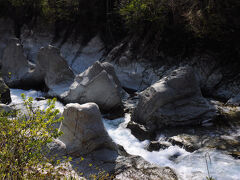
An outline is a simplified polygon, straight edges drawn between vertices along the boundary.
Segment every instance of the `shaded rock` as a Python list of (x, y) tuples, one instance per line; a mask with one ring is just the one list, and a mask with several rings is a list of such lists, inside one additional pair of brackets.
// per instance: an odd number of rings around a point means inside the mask
[(219, 150), (227, 152), (229, 154), (234, 154), (234, 152), (239, 152), (240, 150), (240, 142), (238, 138), (225, 135), (221, 135), (223, 136), (214, 137), (210, 137), (203, 142), (202, 145), (204, 147), (211, 148), (215, 148)]
[(218, 87), (214, 93), (215, 93), (215, 97), (219, 98), (222, 101), (226, 101), (224, 102), (230, 101), (227, 103), (232, 104), (238, 104), (239, 100), (240, 88), (240, 75), (239, 73), (232, 75), (232, 68), (228, 68), (228, 72), (225, 73), (225, 78), (218, 86)]
[(5, 104), (0, 104), (0, 112), (4, 111), (5, 112), (12, 112), (15, 110), (9, 106)]
[[(112, 178), (112, 179), (119, 180), (133, 180), (137, 179), (150, 180), (176, 180), (178, 179), (176, 174), (173, 170), (168, 167), (160, 167), (152, 164), (146, 161), (142, 158), (138, 156), (130, 156), (132, 155), (123, 156), (119, 155), (113, 159), (115, 161), (109, 161), (109, 157), (113, 153), (109, 152), (110, 154), (107, 155), (108, 159), (108, 161), (102, 160), (104, 161), (101, 161), (97, 159), (93, 159), (89, 157), (85, 157), (83, 161), (81, 161), (81, 158), (75, 159), (71, 162), (71, 165), (76, 169), (78, 173), (84, 172), (85, 178), (90, 179), (91, 174), (99, 174), (99, 172), (106, 172), (102, 174), (106, 174), (109, 173)], [(92, 164), (91, 168), (88, 164)], [(101, 179), (100, 177), (96, 179)]]
[(192, 152), (201, 148), (202, 146), (201, 138), (199, 138), (199, 137), (195, 135), (181, 134), (180, 135), (174, 136), (170, 138), (169, 137), (169, 142), (173, 143), (172, 144), (172, 145), (176, 145), (181, 147), (185, 149), (186, 151), (191, 152)]
[(168, 126), (191, 125), (195, 124), (196, 125), (200, 124), (207, 125), (216, 115), (216, 111), (215, 107), (208, 102), (205, 98), (203, 98), (192, 68), (187, 66), (188, 67), (181, 67), (173, 71), (167, 76), (163, 78), (140, 94), (140, 99), (138, 104), (132, 116), (132, 120), (136, 122), (144, 125), (148, 127), (153, 130)]
[(67, 155), (66, 145), (64, 143), (57, 139), (54, 139), (52, 142), (47, 144), (47, 148), (49, 151), (49, 153), (47, 154), (49, 157), (53, 157), (53, 156), (58, 158), (63, 156)]
[(173, 155), (169, 156), (169, 158), (168, 159), (174, 162), (176, 161), (179, 156), (181, 156), (181, 153), (179, 152), (174, 153)]
[(240, 104), (240, 94), (239, 94), (234, 97), (230, 98), (227, 102), (228, 105), (232, 105), (239, 106)]
[(46, 100), (46, 98), (44, 97), (36, 97), (35, 100), (38, 101)]
[(105, 128), (101, 119), (101, 115), (98, 106), (94, 103), (89, 103), (81, 105), (74, 103), (70, 104), (67, 104), (65, 108), (63, 113), (64, 119), (61, 125), (60, 129), (64, 134), (59, 138), (66, 145), (68, 153), (75, 156), (78, 156), (91, 153), (95, 150), (101, 149), (105, 149), (116, 150), (116, 145), (109, 136), (105, 129)]
[(155, 136), (153, 131), (144, 126), (139, 124), (132, 121), (130, 121), (127, 125), (127, 129), (128, 127), (131, 131), (131, 133), (141, 141), (143, 141), (147, 139), (153, 139), (154, 137)]
[(6, 104), (12, 103), (11, 102), (11, 100), (10, 91), (8, 87), (5, 83), (1, 77), (0, 78), (0, 102)]
[(186, 62), (186, 64), (188, 64), (192, 66), (196, 75), (196, 77), (199, 83), (201, 90), (208, 94), (208, 95), (212, 93), (215, 89), (218, 84), (222, 81), (223, 77), (223, 75), (218, 64), (216, 59), (210, 55), (206, 54), (202, 54), (204, 55), (194, 57), (190, 62)]
[[(115, 174), (115, 178), (113, 179), (119, 180), (123, 180), (121, 179), (128, 180), (140, 179), (145, 180), (151, 180), (155, 179), (160, 180), (178, 180), (177, 176), (173, 170), (168, 167), (164, 167), (164, 168), (151, 164), (147, 162), (142, 158), (137, 156), (131, 156), (129, 157), (123, 157), (117, 160), (119, 163), (116, 168)], [(119, 167), (120, 164), (123, 167)]]
[(236, 159), (240, 159), (240, 151), (232, 151), (234, 152), (230, 152), (230, 155)]
[(93, 66), (89, 67), (86, 71), (78, 75), (75, 79), (74, 83), (72, 84), (68, 93), (64, 99), (67, 102), (75, 102), (80, 104), (90, 102), (95, 102), (99, 106), (101, 110), (109, 112), (110, 111), (116, 111), (120, 112), (122, 108), (122, 104), (120, 90), (120, 85), (113, 68), (109, 63), (105, 63), (101, 64), (100, 62), (96, 62)]
[(61, 96), (66, 91), (67, 91), (70, 86), (73, 82), (75, 76), (71, 69), (69, 67), (66, 61), (60, 54), (60, 53), (59, 49), (49, 45), (48, 47), (41, 48), (38, 54), (37, 59), (37, 69), (41, 75), (42, 77), (43, 75), (46, 86), (49, 88), (49, 94), (53, 96)]
[(151, 141), (149, 145), (147, 146), (147, 150), (151, 152), (154, 151), (159, 151), (161, 149), (165, 149), (169, 147), (170, 147), (171, 144), (170, 143), (162, 142), (155, 141)]
[[(109, 74), (119, 89), (120, 87), (121, 89), (121, 84), (115, 72), (115, 70), (112, 64), (111, 64), (107, 62), (102, 62), (104, 63), (101, 63), (102, 68)], [(98, 63), (97, 61), (96, 63)]]
[(23, 48), (19, 40), (17, 39), (10, 39), (8, 42), (7, 46), (4, 51), (3, 56), (1, 63), (2, 73), (3, 78), (7, 85), (11, 87), (20, 87), (22, 88), (27, 86), (32, 87), (38, 86), (38, 84), (41, 84), (42, 80), (40, 75), (35, 72), (35, 65), (30, 63), (27, 59), (24, 54)]
[[(81, 105), (77, 104), (70, 104), (66, 105), (63, 115), (65, 118), (60, 129), (64, 134), (59, 138), (66, 146), (66, 152), (71, 155), (73, 159), (70, 163), (72, 168), (80, 175), (84, 172), (84, 177), (91, 180), (91, 175), (95, 174), (97, 179), (102, 175), (109, 173), (113, 179), (140, 179), (138, 178), (144, 179), (177, 180), (177, 176), (173, 170), (167, 167), (161, 167), (151, 164), (138, 156), (131, 156), (120, 146), (115, 144), (109, 136), (104, 127), (101, 119), (101, 115), (97, 105), (94, 102)], [(51, 144), (51, 149), (57, 153), (57, 151), (64, 152), (64, 146), (58, 143)]]

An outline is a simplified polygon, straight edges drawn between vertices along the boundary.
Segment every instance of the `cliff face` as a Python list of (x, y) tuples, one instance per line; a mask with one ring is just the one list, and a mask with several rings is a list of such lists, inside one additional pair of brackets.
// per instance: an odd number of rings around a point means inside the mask
[[(170, 71), (175, 69), (180, 66), (189, 65), (193, 67), (199, 81), (201, 89), (204, 95), (217, 98), (226, 101), (237, 96), (240, 92), (238, 77), (238, 72), (239, 64), (237, 54), (227, 55), (220, 57), (220, 53), (216, 53), (206, 50), (193, 53), (191, 56), (169, 56), (155, 48), (154, 43), (147, 43), (148, 36), (142, 38), (136, 35), (130, 38), (130, 36), (118, 44), (110, 51), (106, 48), (106, 44), (102, 39), (100, 35), (93, 36), (86, 44), (82, 43), (84, 34), (79, 35), (77, 39), (72, 33), (66, 40), (64, 37), (64, 33), (56, 40), (54, 33), (54, 28), (50, 26), (44, 26), (44, 24), (40, 24), (33, 29), (29, 29), (26, 25), (22, 29), (20, 44), (22, 44), (25, 57), (32, 63), (36, 63), (37, 54), (41, 47), (45, 47), (51, 45), (58, 47), (60, 49), (60, 53), (66, 60), (69, 66), (76, 75), (84, 71), (96, 61), (106, 61), (111, 62), (114, 66), (117, 74), (123, 87), (137, 91), (141, 91), (148, 87), (157, 81)], [(3, 59), (3, 53), (9, 39), (15, 36), (13, 28), (14, 26), (12, 20), (0, 19), (0, 59)]]
[[(75, 38), (74, 35), (70, 36), (67, 40), (64, 40), (64, 35), (56, 40), (53, 29), (51, 26), (44, 27), (44, 25), (40, 25), (31, 30), (26, 26), (23, 27), (21, 32), (20, 39), (21, 44), (23, 45), (24, 53), (27, 58), (30, 62), (34, 63), (36, 62), (37, 54), (41, 47), (45, 47), (49, 45), (55, 46), (59, 48), (62, 55), (67, 61), (69, 65), (77, 74), (84, 71), (86, 69), (96, 61), (101, 59), (104, 53), (105, 48), (103, 42), (98, 34), (91, 37), (89, 41), (85, 44), (82, 43), (83, 36), (80, 35), (78, 38)], [(15, 36), (13, 28), (13, 23), (11, 20), (1, 19), (0, 22), (0, 59), (2, 59), (4, 49), (5, 49), (9, 39), (14, 38)]]

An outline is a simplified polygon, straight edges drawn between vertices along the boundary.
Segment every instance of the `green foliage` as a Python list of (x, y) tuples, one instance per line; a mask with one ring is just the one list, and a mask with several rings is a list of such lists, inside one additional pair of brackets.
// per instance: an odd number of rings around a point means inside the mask
[(122, 0), (119, 12), (125, 20), (127, 25), (131, 28), (140, 28), (144, 27), (147, 23), (152, 23), (157, 25), (160, 31), (171, 24), (183, 24), (186, 28), (191, 30), (195, 33), (200, 36), (219, 36), (224, 33), (228, 33), (232, 31), (237, 30), (239, 27), (237, 20), (239, 18), (239, 14), (240, 2), (236, 0), (221, 0), (223, 1), (208, 0), (204, 1), (194, 0), (188, 1), (190, 0)]
[(176, 52), (179, 54), (186, 54), (190, 52), (194, 52), (195, 49), (204, 47), (206, 49), (221, 52), (233, 54), (239, 53), (240, 44), (238, 38), (240, 35), (240, 22), (239, 24), (240, 15), (239, 11), (240, 7), (240, 1), (236, 0), (224, 0), (220, 1), (214, 0), (206, 0), (202, 1), (196, 0), (120, 0), (119, 13), (124, 20), (127, 27), (132, 34), (138, 33), (141, 37), (149, 37), (149, 31), (151, 38), (144, 42), (146, 47), (146, 43), (150, 42), (151, 49), (163, 51), (165, 54), (172, 55)]
[(113, 17), (114, 0), (93, 0), (89, 1), (85, 0), (23, 0), (0, 0), (0, 17), (11, 18), (14, 22), (15, 36), (20, 37), (22, 25), (27, 25), (30, 29), (37, 25), (36, 24), (40, 22), (45, 24), (49, 22), (50, 27), (55, 27), (55, 35), (57, 39), (64, 30), (66, 33), (62, 39), (66, 39), (68, 35), (74, 33), (76, 36), (80, 34), (84, 34), (83, 39), (83, 43), (87, 43), (92, 37), (99, 33), (101, 35), (108, 34), (104, 37), (109, 37), (109, 31), (114, 32), (112, 17)]
[(148, 23), (154, 24), (159, 27), (159, 31), (163, 29), (164, 25), (166, 25), (169, 11), (168, 6), (168, 1), (162, 0), (163, 1), (155, 0), (124, 0), (126, 1), (122, 1), (120, 8), (120, 13), (124, 18), (128, 27), (135, 30), (139, 28), (141, 29), (141, 30), (145, 28), (144, 26), (150, 24)]
[(18, 111), (12, 114), (2, 112), (0, 118), (0, 179), (30, 179), (53, 178), (59, 177), (63, 176), (59, 172), (53, 165), (53, 159), (45, 158), (48, 151), (46, 147), (48, 143), (52, 142), (54, 138), (58, 137), (62, 134), (59, 130), (54, 127), (54, 124), (62, 121), (62, 117), (58, 118), (57, 116), (60, 110), (54, 110), (55, 106), (54, 106), (56, 99), (50, 100), (48, 102), (48, 108), (45, 110), (41, 110), (38, 108), (34, 109), (32, 105), (33, 98), (26, 99), (25, 95), (22, 95), (23, 100), (25, 109), (25, 113)]
[(186, 18), (187, 22), (187, 26), (197, 35), (201, 37), (207, 37), (211, 39), (217, 39), (222, 40), (226, 36), (235, 32), (240, 27), (238, 21), (240, 17), (239, 11), (240, 7), (240, 2), (236, 0), (220, 0), (222, 1), (209, 0), (203, 1), (193, 0), (186, 9), (184, 16)]

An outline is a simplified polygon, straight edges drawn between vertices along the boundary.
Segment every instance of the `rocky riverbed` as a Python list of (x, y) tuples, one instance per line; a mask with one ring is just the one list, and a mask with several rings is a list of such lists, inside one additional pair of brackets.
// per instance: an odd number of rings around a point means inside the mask
[[(192, 58), (179, 61), (166, 57), (164, 61), (151, 62), (146, 59), (136, 59), (126, 44), (120, 44), (105, 54), (103, 43), (98, 36), (93, 37), (88, 43), (83, 46), (70, 38), (62, 44), (58, 41), (52, 41), (52, 35), (47, 32), (30, 31), (26, 27), (21, 35), (21, 40), (12, 37), (10, 26), (0, 26), (0, 60), (1, 70), (0, 93), (1, 109), (13, 108), (23, 110), (23, 106), (21, 102), (21, 93), (34, 98), (33, 107), (47, 108), (47, 98), (57, 97), (56, 107), (66, 117), (59, 128), (65, 132), (65, 136), (61, 137), (50, 146), (51, 152), (74, 157), (71, 166), (77, 169), (76, 173), (84, 172), (86, 176), (97, 172), (87, 165), (93, 162), (107, 172), (114, 175), (115, 179), (160, 179), (205, 180), (207, 176), (220, 180), (239, 180), (240, 174), (240, 87), (239, 74), (233, 71), (231, 66), (223, 66), (209, 54), (196, 55)], [(82, 165), (77, 164), (83, 154), (86, 160)]]
[[(131, 118), (130, 114), (126, 113), (123, 118), (119, 118), (112, 120), (103, 118), (104, 125), (108, 133), (114, 142), (124, 147), (127, 153), (143, 157), (148, 162), (164, 167), (166, 166), (171, 168), (176, 171), (178, 178), (184, 180), (190, 179), (197, 180), (204, 180), (208, 175), (206, 162), (206, 158), (210, 175), (219, 180), (238, 180), (240, 176), (239, 144), (240, 130), (229, 126), (223, 125), (217, 129), (207, 128), (199, 128), (193, 127), (163, 130), (164, 131), (159, 132), (158, 137), (153, 141), (147, 140), (143, 141), (139, 141), (136, 137), (132, 135), (130, 129), (126, 128)], [(19, 109), (21, 106), (21, 93), (27, 94), (26, 96), (35, 98), (44, 96), (43, 92), (31, 90), (27, 91), (18, 89), (11, 89), (11, 95), (12, 101), (11, 105), (16, 105)], [(46, 105), (46, 100), (41, 100), (39, 101), (35, 100), (34, 105), (44, 108)], [(56, 102), (56, 107), (63, 113), (64, 106), (61, 102)], [(149, 149), (149, 145), (155, 143), (159, 144), (159, 148), (151, 150)], [(127, 102), (129, 107), (134, 107), (136, 102), (128, 100)], [(223, 132), (220, 128), (225, 129)]]

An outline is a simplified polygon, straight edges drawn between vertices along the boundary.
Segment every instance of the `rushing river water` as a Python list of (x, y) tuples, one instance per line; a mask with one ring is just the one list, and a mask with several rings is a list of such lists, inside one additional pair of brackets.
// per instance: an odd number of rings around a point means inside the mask
[[(125, 114), (126, 117), (112, 120), (103, 119), (104, 124), (109, 134), (116, 143), (122, 145), (129, 154), (142, 156), (146, 160), (152, 163), (157, 164), (161, 166), (168, 166), (172, 168), (178, 173), (179, 179), (186, 180), (205, 180), (208, 174), (205, 157), (206, 153), (210, 156), (211, 160), (211, 164), (208, 159), (208, 167), (210, 175), (217, 180), (240, 180), (240, 160), (237, 160), (232, 157), (221, 152), (216, 150), (205, 150), (197, 151), (190, 153), (181, 148), (177, 146), (171, 146), (164, 150), (150, 152), (144, 149), (148, 143), (148, 141), (141, 142), (136, 138), (132, 135), (130, 130), (126, 128), (126, 124), (130, 119), (130, 114)], [(28, 91), (21, 90), (17, 89), (11, 89), (12, 105), (16, 105), (19, 110), (22, 106), (21, 94), (24, 93), (28, 97), (32, 97), (34, 98), (45, 95), (41, 92), (32, 90)], [(45, 100), (38, 101), (34, 100), (33, 105), (43, 108), (47, 107), (47, 101)], [(62, 112), (64, 107), (62, 103), (56, 101), (56, 107)], [(174, 160), (169, 157), (173, 157), (176, 156)]]

